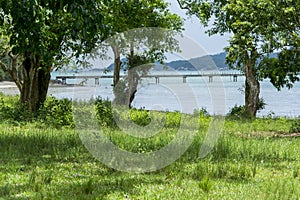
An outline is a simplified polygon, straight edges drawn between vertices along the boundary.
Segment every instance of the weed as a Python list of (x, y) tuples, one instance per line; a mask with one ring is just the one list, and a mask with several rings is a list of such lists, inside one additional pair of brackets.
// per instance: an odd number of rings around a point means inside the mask
[(203, 191), (207, 193), (212, 189), (213, 185), (211, 181), (210, 182), (210, 178), (209, 175), (206, 175), (199, 183), (199, 188), (203, 190)]

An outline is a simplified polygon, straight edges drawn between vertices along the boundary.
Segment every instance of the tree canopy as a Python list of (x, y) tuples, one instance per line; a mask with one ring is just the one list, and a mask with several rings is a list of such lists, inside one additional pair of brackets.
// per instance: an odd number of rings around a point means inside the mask
[[(162, 61), (164, 58), (164, 52), (176, 49), (176, 42), (172, 42), (173, 38), (174, 32), (180, 32), (182, 29), (183, 21), (179, 16), (170, 12), (168, 8), (168, 3), (162, 0), (152, 0), (148, 1), (142, 0), (137, 1), (135, 0), (126, 0), (122, 1), (116, 0), (108, 2), (108, 6), (103, 6), (103, 13), (105, 13), (104, 20), (105, 24), (108, 26), (110, 38), (105, 42), (112, 48), (114, 55), (114, 76), (113, 85), (117, 86), (120, 79), (120, 72), (122, 64), (121, 61), (121, 55), (131, 60), (135, 58), (143, 58), (139, 63), (143, 63), (153, 61)], [(124, 96), (125, 91), (129, 91), (125, 86), (123, 80), (121, 90), (114, 88), (115, 102), (123, 102), (119, 96)], [(158, 27), (157, 33), (150, 29), (141, 29), (147, 27)], [(137, 85), (137, 81), (134, 81), (132, 85), (132, 91), (136, 91)], [(142, 48), (148, 49), (141, 53), (144, 55), (137, 55), (137, 53)], [(127, 94), (128, 99), (133, 100), (134, 96), (131, 94)], [(128, 73), (133, 73), (134, 69), (128, 71)], [(127, 100), (127, 104), (131, 104)], [(149, 34), (150, 31), (153, 35)], [(136, 66), (129, 66), (131, 67), (137, 67)], [(165, 31), (167, 30), (173, 30), (171, 31)], [(131, 62), (126, 64), (131, 64)]]
[(9, 56), (12, 60), (12, 65), (7, 65), (2, 62), (0, 64), (3, 69), (10, 71), (14, 74), (19, 70), (21, 75), (12, 77), (19, 87), (21, 95), (20, 99), (22, 103), (26, 103), (30, 111), (36, 111), (45, 100), (48, 88), (50, 77), (50, 73), (53, 68), (65, 62), (67, 57), (71, 54), (78, 57), (90, 51), (98, 41), (105, 37), (105, 32), (106, 28), (103, 22), (103, 16), (99, 9), (104, 1), (96, 0), (88, 0), (90, 1), (80, 0), (73, 1), (67, 0), (51, 0), (47, 1), (37, 0), (28, 0), (24, 1), (18, 0), (0, 0), (1, 43), (6, 43), (6, 51), (2, 52), (4, 56)]
[[(259, 103), (259, 80), (263, 78), (270, 78), (272, 84), (279, 89), (284, 86), (291, 87), (294, 82), (299, 80), (298, 74), (300, 70), (299, 60), (300, 32), (299, 23), (300, 25), (300, 5), (297, 0), (285, 0), (281, 1), (275, 0), (233, 0), (229, 1), (217, 0), (212, 1), (204, 0), (194, 0), (190, 1), (182, 0), (177, 0), (182, 8), (187, 10), (189, 14), (196, 15), (205, 26), (209, 26), (211, 20), (212, 24), (207, 32), (211, 35), (214, 34), (223, 34), (228, 32), (233, 34), (229, 41), (230, 45), (226, 48), (227, 54), (227, 61), (230, 66), (244, 71), (246, 75), (245, 103), (247, 112), (251, 117), (255, 116)], [(274, 53), (279, 53), (278, 57), (269, 57)]]
[[(157, 27), (177, 29), (181, 29), (182, 22), (178, 16), (170, 13), (167, 7), (168, 5), (162, 0), (153, 0), (149, 1), (139, 0), (129, 0), (125, 1), (115, 0), (111, 1), (105, 0), (80, 0), (76, 1), (68, 0), (51, 0), (47, 1), (37, 0), (30, 0), (26, 1), (16, 0), (0, 0), (0, 16), (1, 34), (2, 58), (6, 57), (10, 59), (11, 63), (0, 62), (0, 66), (10, 74), (18, 86), (21, 94), (20, 101), (27, 104), (29, 110), (36, 111), (42, 105), (45, 100), (49, 83), (51, 70), (60, 66), (70, 60), (68, 58), (75, 56), (79, 59), (91, 52), (93, 48), (106, 38), (131, 29), (141, 27)], [(111, 45), (115, 52), (117, 64), (120, 65), (118, 45)]]

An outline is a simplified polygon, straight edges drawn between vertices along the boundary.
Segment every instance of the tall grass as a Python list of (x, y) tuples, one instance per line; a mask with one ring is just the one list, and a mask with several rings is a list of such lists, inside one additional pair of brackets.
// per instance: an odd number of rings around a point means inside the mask
[[(199, 128), (191, 127), (194, 116), (190, 116), (190, 120), (179, 123), (183, 116), (179, 113), (161, 113), (157, 112), (150, 120), (159, 120), (163, 115), (167, 122), (157, 134), (149, 138), (138, 138), (126, 134), (115, 126), (106, 127), (105, 133), (116, 145), (125, 150), (138, 153), (142, 153), (156, 151), (169, 143), (177, 133), (178, 127), (182, 126), (187, 135), (194, 131), (196, 135), (194, 141), (186, 152), (177, 161), (166, 167), (155, 172), (139, 174), (119, 172), (102, 164), (90, 154), (82, 143), (73, 126), (48, 126), (44, 121), (27, 121), (21, 123), (13, 120), (1, 120), (0, 127), (0, 199), (254, 199), (300, 199), (300, 140), (296, 137), (278, 137), (283, 134), (288, 134), (294, 120), (282, 118), (262, 118), (249, 121), (245, 120), (227, 119), (217, 143), (210, 154), (203, 159), (198, 159), (198, 154), (212, 117), (205, 115), (195, 118), (199, 124)], [(149, 112), (145, 111), (134, 110), (123, 114), (131, 117), (134, 122), (142, 126), (149, 124)], [(11, 97), (2, 96), (2, 105), (13, 108)], [(109, 119), (99, 115), (97, 120)]]

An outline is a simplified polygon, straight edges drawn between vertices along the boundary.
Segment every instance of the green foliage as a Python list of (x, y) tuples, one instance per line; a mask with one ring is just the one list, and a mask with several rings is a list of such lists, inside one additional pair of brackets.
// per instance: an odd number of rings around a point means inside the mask
[(230, 109), (229, 114), (228, 112), (227, 116), (235, 118), (239, 118), (239, 119), (247, 117), (246, 116), (246, 111), (245, 106), (241, 106), (235, 105), (234, 107)]
[(110, 127), (112, 128), (116, 126), (114, 119), (111, 103), (109, 100), (105, 100), (100, 97), (97, 97), (95, 101), (95, 108), (97, 113), (97, 117), (99, 124), (103, 127)]
[[(171, 14), (168, 8), (168, 3), (162, 0), (152, 0), (148, 1), (142, 0), (137, 1), (129, 0), (124, 1), (116, 0), (111, 0), (113, 1), (108, 1), (102, 9), (105, 14), (104, 17), (105, 22), (113, 35), (127, 31), (131, 29), (145, 27), (157, 27), (170, 29), (175, 30), (181, 30), (183, 22), (177, 14)], [(146, 17), (140, 17), (142, 16), (148, 16)]]
[(149, 111), (145, 110), (139, 110), (139, 111), (135, 109), (131, 109), (130, 112), (130, 116), (131, 120), (137, 124), (137, 125), (141, 126), (145, 126), (149, 125), (151, 121), (151, 117)]
[(25, 122), (29, 122), (31, 121), (33, 117), (32, 113), (28, 112), (26, 105), (20, 103), (17, 96), (5, 96), (4, 94), (0, 93), (0, 121), (17, 124), (20, 123)]
[[(42, 105), (46, 99), (50, 77), (50, 73), (54, 67), (58, 68), (70, 62), (72, 58), (77, 57), (76, 61), (84, 63), (83, 60), (94, 47), (107, 36), (106, 27), (103, 23), (104, 19), (101, 9), (102, 3), (107, 1), (90, 0), (88, 3), (84, 0), (70, 1), (65, 0), (57, 1), (53, 1), (31, 0), (27, 1), (17, 0), (0, 0), (0, 24), (1, 44), (5, 43), (5, 47), (0, 56), (8, 56), (13, 60), (11, 66), (5, 64), (4, 62), (0, 62), (1, 67), (9, 72), (15, 82), (20, 89), (20, 102), (26, 104), (28, 109), (32, 112), (37, 112), (40, 105)], [(19, 71), (23, 74), (20, 76), (16, 75)]]
[(8, 123), (17, 124), (24, 124), (31, 122), (35, 122), (39, 126), (48, 126), (56, 128), (67, 127), (73, 127), (74, 125), (72, 111), (72, 103), (69, 99), (64, 99), (60, 100), (53, 97), (48, 97), (44, 105), (38, 112), (34, 114), (28, 111), (26, 104), (21, 104), (19, 101), (18, 96), (6, 96), (0, 93), (0, 121)]
[(85, 50), (91, 49), (99, 37), (103, 36), (103, 16), (99, 8), (99, 1), (90, 1), (88, 4), (81, 0), (72, 2), (64, 1), (52, 1), (48, 2), (38, 1), (0, 1), (2, 13), (1, 18), (1, 23), (6, 28), (5, 32), (10, 36), (10, 44), (13, 48), (14, 54), (21, 54), (25, 56), (29, 53), (37, 53), (44, 63), (50, 62), (48, 65), (54, 61), (55, 58), (59, 62), (67, 51), (71, 49), (76, 53), (81, 53)]
[(38, 112), (37, 120), (41, 123), (45, 124), (45, 125), (57, 128), (64, 127), (62, 126), (69, 127), (73, 127), (74, 125), (72, 110), (72, 103), (70, 100), (66, 99), (57, 99), (53, 97), (48, 97), (44, 104), (44, 105)]
[[(240, 119), (244, 119), (249, 118), (248, 114), (247, 114), (245, 105), (241, 106), (235, 105), (234, 107), (230, 109), (229, 113), (227, 115), (228, 117), (233, 118)], [(265, 103), (263, 98), (260, 98), (258, 106), (258, 111), (261, 110), (263, 110), (265, 107), (266, 103)]]
[(300, 70), (300, 53), (299, 49), (295, 48), (291, 48), (289, 49), (285, 49), (279, 53), (277, 58), (265, 58), (261, 61), (259, 65), (260, 75), (261, 78), (269, 78), (271, 83), (279, 90), (284, 87), (286, 86), (288, 89), (292, 88), (294, 83), (300, 80), (298, 75)]
[(0, 81), (10, 80), (10, 77), (8, 73), (4, 71), (3, 70), (0, 66)]
[[(213, 1), (201, 0), (177, 0), (182, 8), (187, 10), (188, 14), (197, 16), (206, 27), (210, 25), (208, 32), (210, 35), (217, 34), (232, 33), (229, 42), (229, 46), (224, 49), (227, 51), (226, 61), (230, 67), (244, 71), (246, 78), (246, 85), (245, 102), (247, 115), (252, 118), (255, 117), (258, 108), (259, 88), (259, 84), (258, 80), (262, 78), (270, 78), (271, 83), (278, 89), (286, 86), (290, 89), (295, 82), (300, 80), (298, 74), (300, 71), (299, 52), (300, 42), (299, 21), (300, 5), (297, 0), (281, 1), (265, 0), (251, 1), (247, 0), (229, 1), (217, 0)], [(279, 52), (278, 57), (269, 58), (275, 52)], [(209, 23), (211, 19), (212, 23)]]
[(206, 108), (202, 108), (200, 109), (194, 109), (193, 114), (195, 116), (209, 117), (210, 115)]
[[(163, 62), (166, 52), (178, 51), (178, 43), (174, 38), (174, 33), (182, 31), (183, 21), (179, 15), (171, 13), (168, 8), (168, 4), (163, 0), (141, 0), (137, 1), (129, 0), (122, 1), (118, 0), (106, 1), (101, 10), (104, 14), (104, 22), (107, 26), (110, 38), (106, 41), (108, 46), (112, 47), (114, 55), (114, 79), (113, 81), (115, 98), (114, 103), (131, 107), (131, 103), (134, 98), (134, 91), (136, 91), (138, 82), (136, 81), (132, 81), (131, 76), (136, 75), (139, 73), (147, 73), (151, 65), (145, 65), (141, 68), (133, 68), (141, 65), (158, 61)], [(121, 61), (121, 56), (126, 56), (129, 63), (126, 63), (127, 67), (129, 69), (127, 79), (119, 80), (120, 70), (125, 65)], [(103, 52), (107, 52), (108, 48), (104, 47), (98, 54), (103, 55)], [(150, 29), (157, 28), (154, 30)], [(137, 76), (134, 77), (139, 79)]]
[(300, 133), (300, 118), (299, 118), (295, 120), (290, 128), (289, 132), (292, 133)]

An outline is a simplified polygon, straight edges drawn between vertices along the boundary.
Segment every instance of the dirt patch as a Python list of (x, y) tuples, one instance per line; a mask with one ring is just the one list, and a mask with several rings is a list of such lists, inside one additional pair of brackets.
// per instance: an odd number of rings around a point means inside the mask
[(239, 137), (246, 138), (293, 138), (300, 137), (300, 133), (295, 133), (279, 132), (267, 132), (261, 131), (263, 132), (257, 132), (247, 133), (243, 133), (239, 132), (235, 134), (239, 136)]
[(278, 133), (273, 136), (275, 137), (280, 137), (284, 138), (295, 137), (300, 137), (300, 133)]

